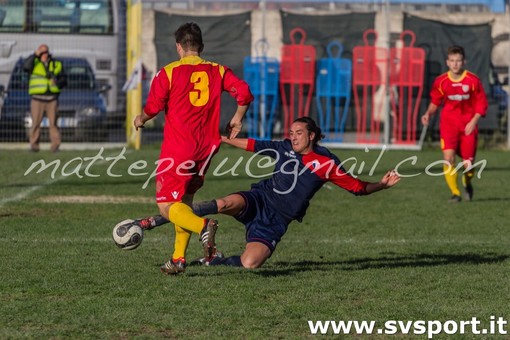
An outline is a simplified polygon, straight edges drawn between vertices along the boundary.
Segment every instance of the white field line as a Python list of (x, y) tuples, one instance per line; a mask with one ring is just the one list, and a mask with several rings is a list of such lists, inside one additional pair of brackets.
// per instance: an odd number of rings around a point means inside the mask
[[(109, 237), (89, 237), (65, 238), (57, 239), (59, 238), (43, 239), (18, 237), (4, 238), (0, 238), (0, 243), (12, 244), (14, 242), (24, 242), (32, 244), (50, 244), (54, 245), (63, 244), (77, 244), (100, 243), (112, 243), (113, 241), (111, 236)], [(154, 243), (167, 242), (167, 238), (164, 236), (159, 236), (157, 237), (144, 238), (143, 243)]]
[(47, 186), (60, 180), (64, 178), (65, 177), (58, 177), (58, 178), (47, 181), (44, 183), (40, 185), (31, 186), (24, 190), (19, 192), (15, 195), (11, 197), (7, 197), (0, 200), (0, 208), (2, 208), (7, 203), (20, 201), (24, 199), (34, 192)]
[[(108, 149), (120, 149), (126, 147), (126, 143), (62, 143), (59, 149), (62, 151), (70, 151), (93, 150), (97, 150), (101, 148)], [(6, 143), (2, 142), (0, 145), (0, 150), (28, 150), (28, 143)], [(51, 144), (46, 142), (42, 142), (44, 143), (40, 143), (40, 151), (49, 151)]]
[[(483, 244), (487, 244), (488, 242), (483, 240), (479, 241), (478, 240), (464, 239), (466, 240), (459, 239), (455, 240), (433, 239), (389, 239), (390, 238), (383, 239), (379, 238), (379, 239), (364, 240), (352, 238), (346, 238), (344, 239), (322, 239), (317, 241), (318, 243), (322, 243), (331, 245), (338, 244), (372, 245), (386, 244), (395, 245), (407, 245), (420, 243), (429, 244), (438, 244), (443, 245), (452, 244), (459, 245), (470, 244), (474, 245)], [(293, 243), (301, 243), (306, 241), (298, 240), (293, 240)], [(508, 244), (509, 242), (505, 240), (502, 240), (501, 244)]]
[[(63, 179), (68, 177), (61, 175), (53, 179), (47, 181), (41, 184), (32, 186), (25, 189), (21, 191), (15, 195), (11, 197), (7, 197), (0, 200), (0, 208), (1, 208), (8, 203), (21, 201), (33, 193), (50, 185), (58, 182)], [(99, 160), (94, 164), (100, 165), (107, 162), (105, 160)], [(133, 151), (129, 149), (125, 151), (125, 154), (128, 154)]]
[[(436, 240), (426, 239), (401, 239), (397, 240), (385, 239), (363, 240), (346, 239), (333, 242), (324, 240), (317, 243), (327, 243), (331, 245), (338, 244), (372, 245), (382, 245), (386, 244), (395, 245), (421, 244), (434, 245), (446, 245), (450, 244), (463, 245), (480, 245), (487, 244), (487, 242), (472, 240), (460, 240), (454, 241), (434, 239)], [(98, 243), (112, 243), (112, 237), (91, 237), (61, 238), (41, 239), (30, 237), (24, 237), (23, 235), (20, 237), (12, 237), (0, 238), (0, 244), (4, 243), (23, 242), (36, 244), (40, 243), (49, 244), (71, 244)], [(151, 237), (144, 237), (143, 243), (154, 243), (167, 242), (167, 236), (159, 234), (160, 235), (151, 235)], [(490, 243), (493, 245), (508, 244), (507, 240), (496, 243)], [(289, 243), (298, 245), (303, 242), (294, 240), (287, 243)], [(230, 244), (238, 242), (226, 242)]]
[(128, 196), (95, 195), (86, 196), (76, 195), (70, 195), (68, 196), (62, 195), (58, 196), (43, 196), (38, 199), (39, 202), (48, 203), (59, 203), (82, 204), (113, 204), (134, 203), (138, 203), (155, 204), (155, 197)]

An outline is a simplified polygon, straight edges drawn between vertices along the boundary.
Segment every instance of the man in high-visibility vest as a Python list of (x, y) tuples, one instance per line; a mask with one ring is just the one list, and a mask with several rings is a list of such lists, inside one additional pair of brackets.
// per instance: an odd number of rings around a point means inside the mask
[(40, 127), (45, 112), (49, 123), (49, 129), (51, 144), (51, 150), (56, 153), (59, 149), (61, 141), (57, 121), (58, 97), (62, 88), (66, 85), (66, 79), (63, 68), (62, 62), (53, 59), (46, 44), (41, 44), (35, 52), (25, 60), (23, 66), (24, 70), (30, 74), (29, 83), (29, 93), (31, 97), (31, 108), (32, 124), (29, 139), (31, 150), (35, 152), (39, 151)]

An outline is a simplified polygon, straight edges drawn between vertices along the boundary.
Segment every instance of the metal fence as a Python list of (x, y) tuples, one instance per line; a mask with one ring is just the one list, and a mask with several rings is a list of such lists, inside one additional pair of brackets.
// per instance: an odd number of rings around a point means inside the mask
[[(61, 92), (59, 121), (64, 143), (77, 142), (126, 143), (126, 93), (121, 90), (126, 78), (126, 16), (127, 0), (53, 1), (9, 1), (0, 3), (0, 113), (0, 142), (26, 142), (31, 123), (29, 108), (28, 75), (20, 69), (20, 62), (35, 50), (40, 43), (47, 43), (55, 57), (62, 59), (68, 69), (69, 85)], [(508, 132), (508, 79), (510, 63), (510, 15), (504, 1), (466, 0), (450, 0), (441, 2), (430, 0), (380, 1), (303, 1), (295, 0), (273, 1), (238, 1), (180, 0), (171, 1), (155, 0), (144, 0), (142, 34), (143, 83), (142, 104), (145, 99), (151, 79), (164, 62), (158, 61), (154, 37), (155, 27), (154, 12), (178, 13), (188, 17), (219, 16), (243, 12), (251, 12), (251, 57), (256, 56), (256, 43), (262, 40), (270, 43), (272, 49), (264, 56), (281, 63), (281, 49), (285, 42), (282, 13), (293, 13), (315, 17), (354, 13), (375, 13), (374, 28), (380, 32), (378, 45), (389, 48), (395, 45), (403, 29), (402, 18), (405, 13), (412, 13), (458, 25), (469, 25), (491, 21), (493, 34), (488, 93), (498, 113), (481, 123), (482, 138), (487, 146), (497, 143), (510, 144)], [(347, 134), (356, 132), (355, 101), (350, 99), (343, 130)], [(271, 119), (275, 125), (269, 128), (275, 137), (283, 136), (282, 115), (283, 109), (279, 101)], [(163, 121), (155, 120), (153, 128), (144, 129), (143, 142), (160, 141)], [(432, 141), (437, 140), (437, 129), (433, 129), (426, 137)], [(100, 15), (92, 15), (97, 6), (109, 9)], [(43, 132), (43, 141), (48, 141), (47, 133)], [(239, 57), (240, 64), (249, 54)], [(317, 115), (317, 111), (312, 108), (311, 115)], [(316, 103), (314, 91), (312, 105)], [(34, 7), (23, 8), (21, 4)], [(32, 13), (27, 17), (21, 13)]]

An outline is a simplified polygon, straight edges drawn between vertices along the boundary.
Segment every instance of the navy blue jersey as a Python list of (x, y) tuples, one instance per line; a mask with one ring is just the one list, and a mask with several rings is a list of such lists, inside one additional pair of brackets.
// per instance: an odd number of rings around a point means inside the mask
[(269, 156), (275, 160), (274, 174), (269, 178), (252, 185), (252, 189), (262, 190), (266, 196), (268, 206), (272, 207), (288, 223), (295, 219), (301, 222), (306, 213), (310, 201), (316, 192), (328, 181), (356, 195), (367, 195), (366, 188), (367, 183), (353, 177), (344, 170), (339, 159), (326, 148), (321, 146), (315, 147), (313, 151), (305, 155), (296, 154), (293, 150), (290, 140), (278, 141), (263, 141), (248, 139), (247, 151), (251, 151), (261, 155)]

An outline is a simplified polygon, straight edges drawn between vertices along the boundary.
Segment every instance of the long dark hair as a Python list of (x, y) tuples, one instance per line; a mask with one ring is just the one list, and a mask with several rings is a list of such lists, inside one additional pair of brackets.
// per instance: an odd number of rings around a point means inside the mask
[(310, 133), (315, 133), (314, 139), (312, 140), (312, 144), (315, 148), (319, 141), (325, 137), (322, 133), (321, 129), (312, 118), (308, 117), (304, 116), (306, 117), (301, 117), (294, 120), (294, 123), (297, 122), (305, 123), (306, 125), (307, 131)]

